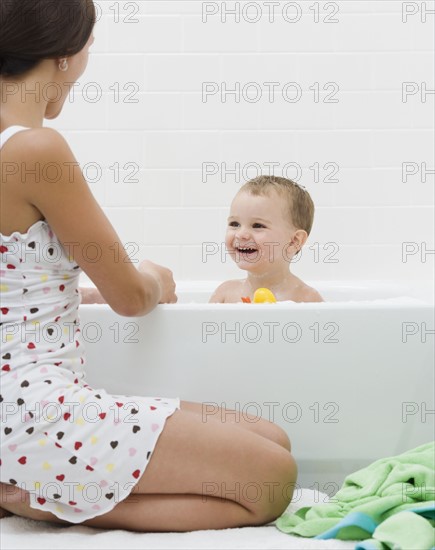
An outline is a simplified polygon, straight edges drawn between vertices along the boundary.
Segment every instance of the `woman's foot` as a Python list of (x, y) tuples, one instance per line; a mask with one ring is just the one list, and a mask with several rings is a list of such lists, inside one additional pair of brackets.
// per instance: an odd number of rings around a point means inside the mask
[(2, 518), (7, 517), (13, 515), (12, 513), (8, 511), (3, 509), (4, 508), (0, 508), (0, 519), (4, 519)]

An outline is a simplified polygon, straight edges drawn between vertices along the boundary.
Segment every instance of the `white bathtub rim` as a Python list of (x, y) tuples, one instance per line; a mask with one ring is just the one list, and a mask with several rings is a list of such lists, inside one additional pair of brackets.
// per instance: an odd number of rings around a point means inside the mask
[[(434, 307), (433, 285), (432, 281), (396, 281), (362, 280), (355, 281), (339, 280), (324, 281), (309, 281), (307, 284), (326, 294), (330, 292), (339, 294), (338, 299), (328, 299), (325, 295), (325, 302), (305, 303), (299, 303), (291, 301), (281, 301), (275, 304), (244, 304), (240, 302), (229, 304), (215, 304), (207, 302), (214, 290), (221, 283), (217, 281), (178, 281), (176, 291), (179, 296), (179, 302), (175, 304), (163, 304), (157, 307), (162, 308), (182, 308), (192, 309), (196, 308), (205, 309), (220, 307), (239, 309), (244, 307), (259, 308), (270, 308), (315, 309), (335, 306), (348, 308), (359, 307), (398, 307), (423, 306)], [(374, 298), (361, 297), (348, 299), (346, 293), (358, 293), (374, 294)], [(79, 286), (86, 287), (95, 287), (89, 279), (84, 279)], [(378, 296), (384, 293), (387, 297)], [(197, 294), (198, 300), (194, 299)], [(86, 308), (87, 304), (81, 306)]]
[[(155, 308), (154, 312), (163, 311), (206, 311), (210, 312), (225, 311), (234, 311), (241, 312), (250, 311), (246, 308), (251, 308), (252, 313), (258, 316), (258, 312), (265, 311), (269, 312), (278, 311), (316, 311), (327, 310), (331, 311), (346, 310), (414, 310), (417, 308), (420, 310), (430, 310), (434, 308), (434, 305), (415, 299), (408, 299), (409, 301), (401, 301), (394, 299), (390, 302), (386, 300), (362, 301), (340, 302), (306, 303), (282, 302), (275, 304), (254, 304), (232, 303), (228, 304), (190, 303), (168, 304), (160, 304)], [(106, 304), (81, 304), (79, 312), (82, 308), (93, 309), (97, 312), (111, 311), (111, 308)]]

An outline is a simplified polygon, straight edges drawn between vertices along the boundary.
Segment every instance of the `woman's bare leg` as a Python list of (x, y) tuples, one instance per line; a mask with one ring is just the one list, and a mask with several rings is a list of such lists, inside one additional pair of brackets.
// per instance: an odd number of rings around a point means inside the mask
[(261, 417), (249, 414), (243, 411), (224, 408), (221, 408), (214, 404), (208, 403), (201, 403), (185, 401), (180, 401), (181, 410), (187, 410), (200, 415), (203, 422), (214, 422), (229, 423), (234, 424), (243, 429), (246, 429), (277, 443), (289, 451), (291, 451), (291, 444), (287, 433), (277, 425)]
[[(277, 518), (285, 510), (291, 499), (296, 478), (296, 466), (292, 456), (287, 450), (278, 444), (249, 430), (240, 429), (237, 425), (218, 422), (204, 423), (198, 413), (182, 409), (169, 417), (148, 465), (133, 492), (110, 512), (84, 522), (84, 525), (108, 529), (118, 528), (139, 531), (188, 531), (202, 529), (214, 529), (264, 524)], [(4, 499), (2, 507), (11, 512), (34, 519), (65, 523), (51, 514), (30, 508), (27, 497)]]

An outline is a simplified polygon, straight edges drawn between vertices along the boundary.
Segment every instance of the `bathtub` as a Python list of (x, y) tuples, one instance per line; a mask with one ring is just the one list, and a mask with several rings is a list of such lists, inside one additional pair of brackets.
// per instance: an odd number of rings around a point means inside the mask
[[(259, 415), (280, 425), (289, 435), (298, 465), (300, 486), (334, 494), (347, 474), (381, 457), (393, 455), (433, 439), (434, 427), (434, 308), (430, 285), (384, 282), (315, 282), (311, 283), (325, 297), (326, 303), (297, 304), (290, 302), (274, 304), (208, 304), (207, 300), (218, 283), (210, 282), (183, 283), (178, 286), (179, 303), (171, 305), (160, 305), (150, 314), (141, 318), (118, 317), (107, 305), (81, 305), (80, 312), (82, 333), (86, 342), (88, 383), (94, 388), (103, 387), (115, 394), (178, 396), (183, 400), (202, 402), (204, 423), (219, 407), (233, 409), (232, 418), (237, 420), (250, 414)], [(223, 421), (232, 421), (229, 414)]]

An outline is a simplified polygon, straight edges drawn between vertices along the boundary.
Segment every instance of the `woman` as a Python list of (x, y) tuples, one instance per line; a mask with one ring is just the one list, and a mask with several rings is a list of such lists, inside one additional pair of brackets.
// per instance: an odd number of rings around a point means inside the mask
[[(95, 9), (92, 0), (71, 0), (53, 3), (49, 0), (10, 0), (0, 3), (1, 169), (1, 241), (2, 425), (1, 504), (4, 514), (14, 513), (27, 518), (63, 523), (79, 523), (100, 528), (145, 531), (185, 531), (259, 525), (272, 521), (282, 513), (290, 502), (296, 477), (296, 467), (285, 432), (270, 422), (246, 415), (238, 421), (221, 411), (204, 423), (201, 404), (170, 398), (113, 395), (87, 386), (84, 373), (84, 356), (77, 312), (79, 303), (78, 276), (83, 269), (99, 289), (93, 300), (106, 301), (113, 310), (124, 316), (143, 316), (159, 304), (176, 302), (175, 287), (170, 270), (145, 260), (136, 270), (124, 252), (116, 259), (112, 249), (120, 239), (94, 199), (65, 139), (53, 129), (43, 128), (44, 118), (55, 119), (60, 113), (73, 83), (85, 72), (89, 48), (94, 40)], [(101, 256), (98, 262), (87, 254), (87, 243), (98, 243)], [(254, 497), (247, 489), (254, 485), (258, 488)], [(61, 336), (54, 341), (53, 332)]]

